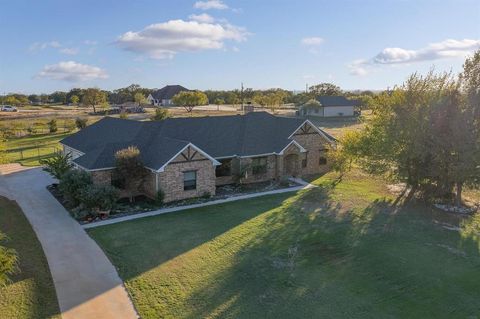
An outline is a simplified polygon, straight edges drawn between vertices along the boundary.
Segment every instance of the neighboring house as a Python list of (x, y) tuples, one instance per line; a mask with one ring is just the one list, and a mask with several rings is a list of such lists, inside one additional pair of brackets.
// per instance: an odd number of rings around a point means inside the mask
[(156, 106), (170, 106), (174, 105), (172, 101), (173, 96), (183, 91), (189, 91), (188, 89), (180, 85), (168, 85), (150, 94), (147, 98), (149, 104)]
[(129, 146), (135, 146), (140, 150), (141, 158), (149, 174), (143, 186), (146, 195), (154, 197), (160, 189), (164, 192), (166, 202), (207, 195), (215, 195), (216, 186), (239, 182), (250, 183), (280, 179), (286, 176), (302, 176), (321, 173), (328, 169), (326, 153), (335, 146), (335, 139), (308, 121), (294, 118), (277, 117), (265, 112), (254, 112), (242, 115), (188, 118), (172, 118), (157, 122), (127, 120), (107, 117), (61, 141), (65, 153), (71, 154), (74, 165), (78, 168), (91, 172), (94, 182), (100, 184), (111, 184), (114, 177), (115, 153)]
[(312, 103), (310, 101), (300, 107), (300, 115), (305, 116), (333, 117), (343, 117), (354, 116), (356, 107), (358, 107), (359, 103), (357, 100), (350, 100), (342, 96), (321, 96), (316, 99), (318, 103)]

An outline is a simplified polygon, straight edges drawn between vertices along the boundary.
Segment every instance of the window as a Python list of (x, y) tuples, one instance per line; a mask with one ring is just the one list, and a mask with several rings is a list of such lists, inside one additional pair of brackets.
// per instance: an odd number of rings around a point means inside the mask
[(224, 159), (218, 161), (222, 164), (218, 166), (216, 168), (216, 175), (217, 177), (226, 176), (231, 176), (231, 165), (232, 159)]
[(258, 158), (253, 158), (252, 163), (252, 174), (255, 175), (263, 174), (267, 172), (267, 157), (256, 157)]
[(184, 190), (195, 190), (196, 188), (196, 171), (186, 171), (188, 172), (184, 172)]
[(319, 159), (319, 165), (326, 165), (327, 163), (327, 158), (322, 156), (320, 156)]
[(307, 166), (307, 159), (306, 158), (302, 160), (302, 168), (306, 168)]

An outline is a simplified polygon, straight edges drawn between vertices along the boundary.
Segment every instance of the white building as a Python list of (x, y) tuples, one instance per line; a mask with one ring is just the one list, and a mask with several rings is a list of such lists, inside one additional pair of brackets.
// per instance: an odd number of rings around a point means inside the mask
[(335, 117), (351, 117), (355, 115), (355, 108), (359, 106), (359, 102), (356, 100), (350, 100), (342, 96), (322, 96), (313, 101), (310, 101), (300, 107), (300, 115), (303, 116)]

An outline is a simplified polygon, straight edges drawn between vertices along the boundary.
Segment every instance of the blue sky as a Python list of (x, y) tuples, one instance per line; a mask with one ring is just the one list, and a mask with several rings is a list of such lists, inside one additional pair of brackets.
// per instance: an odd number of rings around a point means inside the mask
[(3, 44), (0, 53), (0, 93), (7, 92), (42, 93), (79, 87), (96, 86), (107, 89), (114, 89), (134, 83), (153, 88), (169, 84), (178, 84), (197, 89), (237, 89), (243, 81), (246, 87), (261, 88), (281, 87), (288, 89), (303, 89), (306, 83), (332, 82), (346, 89), (383, 89), (400, 83), (413, 71), (425, 72), (434, 65), (437, 70), (459, 71), (465, 56), (480, 46), (480, 0), (419, 0), (345, 1), (229, 0), (177, 1), (49, 0), (1, 0), (0, 35)]

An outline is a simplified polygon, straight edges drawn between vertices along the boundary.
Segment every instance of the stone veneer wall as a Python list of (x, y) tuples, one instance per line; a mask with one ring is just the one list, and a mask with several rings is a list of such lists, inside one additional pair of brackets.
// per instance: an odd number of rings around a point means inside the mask
[[(276, 155), (267, 155), (267, 169), (266, 173), (254, 175), (252, 172), (251, 164), (253, 160), (253, 157), (244, 158), (240, 158), (240, 171), (246, 167), (247, 167), (247, 178), (242, 178), (241, 183), (248, 183), (261, 182), (278, 178), (277, 171), (277, 162)], [(263, 157), (262, 155), (258, 157)]]
[[(164, 192), (165, 196), (164, 201), (167, 202), (203, 196), (207, 194), (210, 195), (215, 195), (215, 168), (210, 160), (196, 160), (198, 161), (193, 161), (177, 163), (172, 163), (166, 166), (164, 172), (159, 173), (159, 188)], [(196, 189), (192, 190), (184, 190), (184, 172), (193, 170), (197, 172), (197, 180)]]
[[(293, 138), (296, 141), (303, 147), (307, 150), (306, 158), (307, 158), (307, 168), (302, 168), (300, 163), (300, 169), (302, 175), (308, 175), (322, 173), (328, 171), (330, 166), (327, 162), (327, 165), (319, 165), (319, 159), (321, 156), (326, 157), (327, 153), (325, 151), (321, 151), (322, 149), (329, 148), (329, 143), (320, 135), (315, 133), (313, 134), (302, 134), (294, 135)], [(302, 158), (302, 156), (299, 157)]]
[(90, 172), (92, 179), (93, 183), (97, 185), (111, 185), (111, 178), (112, 170), (100, 170), (98, 171), (94, 171)]

